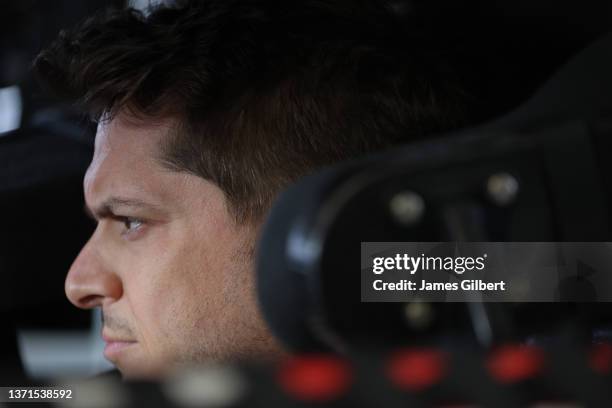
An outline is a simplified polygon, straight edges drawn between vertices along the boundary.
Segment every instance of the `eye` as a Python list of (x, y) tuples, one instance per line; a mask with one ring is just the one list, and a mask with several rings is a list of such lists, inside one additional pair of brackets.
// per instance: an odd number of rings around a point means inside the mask
[(145, 230), (147, 224), (145, 220), (138, 218), (131, 217), (127, 216), (115, 216), (114, 219), (121, 227), (119, 233), (122, 238), (130, 240), (134, 240), (141, 237), (142, 234)]
[(120, 220), (124, 223), (125, 229), (127, 233), (132, 232), (138, 229), (142, 226), (143, 222), (141, 220), (134, 218), (128, 217), (124, 217)]

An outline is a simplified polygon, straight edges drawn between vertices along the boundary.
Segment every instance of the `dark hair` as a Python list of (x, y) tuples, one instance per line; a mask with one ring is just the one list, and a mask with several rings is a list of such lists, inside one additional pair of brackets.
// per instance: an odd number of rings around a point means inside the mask
[(187, 171), (216, 183), (224, 192), (239, 222), (256, 220), (266, 213), (277, 192), (290, 182), (322, 166), (462, 125), (465, 117), (466, 96), (440, 49), (428, 43), (427, 35), (414, 29), (381, 1), (262, 1), (207, 0), (182, 2), (173, 6), (159, 6), (144, 14), (133, 9), (110, 11), (94, 16), (71, 31), (62, 31), (56, 41), (36, 58), (34, 65), (38, 74), (53, 91), (77, 103), (96, 118), (111, 118), (120, 111), (127, 111), (139, 119), (174, 117), (181, 124), (161, 148), (163, 163), (179, 171)]

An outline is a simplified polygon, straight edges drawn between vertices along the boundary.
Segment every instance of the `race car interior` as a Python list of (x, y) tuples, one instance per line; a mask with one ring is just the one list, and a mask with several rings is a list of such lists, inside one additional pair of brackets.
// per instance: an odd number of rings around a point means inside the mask
[(444, 302), (440, 301), (362, 302), (359, 279), (347, 279), (346, 270), (362, 270), (362, 242), (612, 242), (612, 3), (603, 1), (583, 4), (548, 1), (391, 1), (398, 11), (435, 25), (439, 37), (461, 50), (456, 62), (477, 102), (469, 127), (327, 168), (297, 182), (280, 195), (267, 218), (256, 255), (258, 300), (269, 327), (295, 357), (280, 366), (247, 364), (193, 370), (166, 382), (122, 382), (100, 353), (100, 313), (75, 309), (64, 296), (64, 276), (95, 225), (83, 210), (82, 179), (92, 156), (95, 128), (81, 114), (43, 94), (28, 68), (35, 55), (61, 29), (106, 6), (123, 6), (124, 1), (52, 2), (26, 0), (7, 6), (0, 17), (0, 315), (0, 369), (1, 387), (61, 384), (77, 380), (82, 387), (75, 406), (194, 406), (295, 406), (299, 404), (350, 406), (525, 406), (550, 401), (569, 406), (609, 406), (612, 401), (612, 308), (602, 289), (588, 280), (598, 266), (575, 261), (575, 276), (559, 285), (555, 302)]

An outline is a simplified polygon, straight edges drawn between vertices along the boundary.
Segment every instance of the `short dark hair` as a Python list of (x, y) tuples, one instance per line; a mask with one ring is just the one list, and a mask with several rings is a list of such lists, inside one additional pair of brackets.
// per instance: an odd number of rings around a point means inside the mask
[(78, 104), (96, 118), (113, 116), (123, 110), (141, 119), (175, 117), (180, 125), (161, 149), (163, 162), (177, 171), (186, 171), (212, 181), (222, 189), (238, 222), (258, 220), (266, 213), (280, 188), (319, 167), (463, 125), (465, 120), (466, 94), (442, 51), (428, 44), (427, 36), (412, 29), (383, 1), (327, 1), (201, 0), (158, 6), (145, 13), (132, 9), (108, 11), (94, 16), (70, 31), (64, 31), (34, 62), (35, 71), (54, 92)]

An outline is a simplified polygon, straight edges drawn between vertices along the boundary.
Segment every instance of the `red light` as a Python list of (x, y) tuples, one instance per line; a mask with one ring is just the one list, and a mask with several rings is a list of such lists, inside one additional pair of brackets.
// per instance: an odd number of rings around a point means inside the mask
[(597, 344), (591, 351), (589, 358), (589, 364), (592, 369), (597, 372), (601, 374), (605, 374), (609, 373), (612, 369), (612, 345), (608, 344)]
[(293, 357), (289, 359), (280, 367), (279, 376), (279, 381), (282, 387), (290, 394), (299, 399), (313, 401), (327, 401), (335, 399), (343, 395), (349, 387), (352, 379), (351, 370), (347, 362), (337, 357), (322, 355), (305, 356)]
[(400, 388), (415, 391), (423, 390), (435, 384), (441, 380), (446, 371), (446, 357), (442, 352), (434, 350), (425, 349), (421, 350), (408, 350), (398, 352), (391, 356), (387, 366), (387, 373), (391, 381)]
[(489, 371), (494, 378), (503, 383), (512, 383), (531, 378), (539, 373), (542, 369), (544, 360), (542, 352), (536, 347), (508, 345), (499, 348), (491, 354), (487, 364)]

